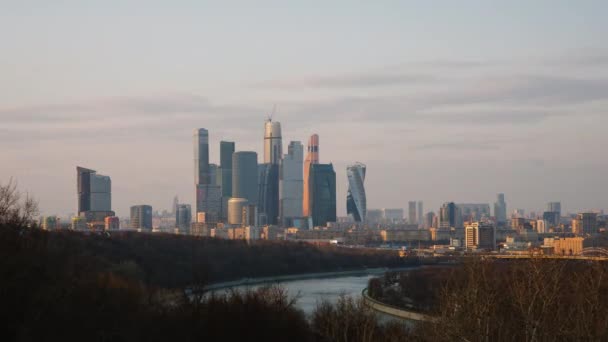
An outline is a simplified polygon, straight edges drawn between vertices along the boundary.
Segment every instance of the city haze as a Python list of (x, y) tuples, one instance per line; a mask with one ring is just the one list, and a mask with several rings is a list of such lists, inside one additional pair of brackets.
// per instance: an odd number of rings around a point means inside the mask
[(174, 194), (184, 203), (194, 203), (194, 163), (191, 131), (203, 127), (209, 130), (210, 163), (219, 163), (219, 140), (236, 141), (236, 151), (252, 150), (263, 156), (264, 122), (276, 103), (274, 119), (282, 124), (283, 150), (292, 139), (305, 143), (312, 133), (320, 134), (320, 163), (333, 163), (336, 171), (338, 216), (346, 216), (346, 166), (358, 160), (367, 166), (365, 182), (368, 209), (406, 207), (408, 201), (423, 200), (427, 211), (436, 211), (444, 201), (493, 203), (498, 192), (506, 194), (509, 211), (519, 208), (541, 212), (549, 201), (562, 201), (563, 213), (608, 208), (605, 148), (608, 144), (608, 50), (605, 43), (607, 3), (600, 1), (518, 1), (502, 2), (462, 1), (433, 6), (424, 1), (374, 3), (368, 2), (311, 2), (292, 6), (278, 2), (230, 4), (186, 1), (164, 5), (134, 1), (109, 1), (85, 4), (74, 0), (26, 6), (19, 2), (4, 4), (0, 19), (0, 38), (4, 43), (0, 59), (0, 181), (15, 177), (20, 188), (38, 197), (43, 215), (76, 213), (75, 167), (82, 164), (112, 178), (112, 208), (124, 217), (132, 204), (151, 204), (154, 209), (170, 209)]

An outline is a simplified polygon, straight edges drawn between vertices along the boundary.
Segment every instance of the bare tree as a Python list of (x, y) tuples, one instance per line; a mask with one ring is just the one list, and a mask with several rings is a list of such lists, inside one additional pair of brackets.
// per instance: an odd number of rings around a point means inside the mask
[(8, 225), (20, 228), (32, 226), (34, 219), (38, 214), (38, 203), (26, 193), (25, 196), (17, 190), (17, 183), (11, 178), (6, 185), (0, 183), (0, 225)]

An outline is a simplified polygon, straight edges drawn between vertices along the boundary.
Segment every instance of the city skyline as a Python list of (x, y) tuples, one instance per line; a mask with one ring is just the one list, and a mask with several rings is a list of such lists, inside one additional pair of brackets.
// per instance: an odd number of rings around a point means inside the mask
[[(422, 199), (428, 211), (437, 211), (444, 201), (493, 204), (497, 193), (505, 193), (510, 207), (542, 212), (549, 201), (561, 201), (563, 213), (608, 208), (608, 200), (604, 195), (608, 180), (602, 175), (608, 164), (602, 156), (608, 141), (603, 129), (608, 122), (605, 110), (608, 99), (608, 51), (603, 44), (608, 4), (597, 0), (573, 5), (566, 1), (487, 3), (473, 1), (435, 6), (415, 1), (387, 6), (380, 4), (324, 5), (322, 12), (313, 4), (273, 8), (269, 13), (246, 4), (231, 9), (219, 4), (148, 5), (144, 7), (110, 2), (87, 8), (81, 3), (42, 5), (34, 10), (18, 3), (7, 5), (0, 17), (0, 35), (6, 43), (0, 66), (0, 119), (4, 120), (0, 135), (2, 147), (0, 179), (15, 178), (23, 189), (39, 199), (43, 215), (76, 213), (73, 176), (74, 165), (85, 165), (112, 177), (112, 205), (118, 215), (124, 217), (133, 203), (148, 203), (158, 209), (169, 208), (174, 194), (193, 206), (191, 132), (198, 127), (210, 129), (210, 162), (219, 163), (219, 140), (237, 141), (239, 149), (263, 154), (263, 122), (276, 102), (276, 120), (281, 122), (283, 139), (304, 141), (314, 132), (323, 138), (323, 162), (332, 162), (336, 171), (338, 216), (346, 216), (345, 202), (348, 183), (343, 169), (357, 159), (367, 164), (366, 190), (368, 209), (406, 207), (409, 200)], [(315, 29), (303, 30), (299, 25), (316, 21)], [(148, 151), (134, 160), (134, 151)], [(137, 19), (126, 15), (132, 11), (139, 13)], [(161, 17), (168, 25), (156, 25)], [(428, 192), (429, 186), (443, 190)]]

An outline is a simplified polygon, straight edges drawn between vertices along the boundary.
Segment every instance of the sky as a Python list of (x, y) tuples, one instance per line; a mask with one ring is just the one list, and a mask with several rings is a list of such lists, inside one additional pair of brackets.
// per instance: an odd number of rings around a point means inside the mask
[(543, 211), (548, 201), (561, 201), (564, 212), (607, 208), (608, 84), (608, 1), (537, 0), (533, 1), (153, 1), (11, 1), (1, 0), (0, 5), (0, 184), (14, 178), (20, 189), (38, 198), (43, 215), (65, 215), (76, 212), (76, 165), (88, 167), (112, 178), (113, 209), (122, 217), (133, 204), (150, 204), (155, 209), (170, 209), (175, 194), (185, 203), (194, 203), (193, 129), (201, 127), (209, 129), (211, 162), (219, 163), (219, 140), (236, 141), (236, 150), (254, 150), (262, 160), (264, 121), (276, 105), (274, 119), (282, 124), (284, 150), (291, 139), (306, 143), (310, 134), (319, 133), (321, 163), (333, 163), (337, 174), (338, 216), (345, 215), (347, 165), (358, 161), (367, 165), (367, 208), (407, 208), (407, 201), (425, 201), (425, 211), (436, 211), (445, 201), (493, 203), (498, 192), (505, 193), (509, 210)]

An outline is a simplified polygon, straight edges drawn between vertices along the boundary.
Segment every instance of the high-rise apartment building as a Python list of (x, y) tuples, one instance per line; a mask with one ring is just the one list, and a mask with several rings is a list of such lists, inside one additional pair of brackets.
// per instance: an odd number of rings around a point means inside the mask
[(232, 197), (237, 198), (242, 198), (247, 199), (248, 203), (252, 205), (258, 205), (258, 170), (257, 153), (249, 151), (240, 151), (234, 153), (232, 163), (233, 167), (232, 182)]
[(312, 216), (312, 208), (310, 207), (311, 201), (311, 192), (310, 194), (311, 185), (309, 184), (311, 180), (311, 166), (319, 163), (319, 136), (316, 134), (314, 134), (310, 137), (307, 148), (307, 153), (306, 158), (304, 162), (303, 179), (303, 216)]
[(288, 146), (288, 152), (283, 157), (281, 161), (279, 173), (279, 195), (280, 199), (279, 208), (282, 225), (288, 225), (290, 220), (294, 218), (302, 217), (303, 201), (303, 145), (298, 141), (292, 141)]
[(366, 202), (366, 195), (364, 185), (366, 170), (366, 166), (361, 163), (356, 163), (347, 167), (347, 171), (348, 187), (346, 208), (347, 206), (347, 214), (351, 215), (355, 222), (365, 222), (367, 209)]
[(467, 249), (485, 249), (494, 250), (496, 246), (495, 226), (489, 223), (475, 222), (466, 226), (465, 231), (465, 245)]
[(579, 213), (576, 218), (573, 222), (572, 227), (573, 233), (580, 235), (590, 235), (598, 233), (598, 224), (597, 213), (589, 212), (584, 213)]
[(410, 225), (417, 224), (417, 220), (416, 215), (417, 215), (416, 206), (416, 202), (414, 201), (410, 201), (408, 204), (408, 222)]
[(310, 201), (309, 206), (314, 226), (324, 226), (329, 222), (336, 222), (336, 175), (332, 164), (310, 164), (310, 180), (309, 185)]
[(553, 228), (558, 227), (560, 224), (560, 213), (558, 212), (547, 211), (543, 213), (543, 220), (546, 221), (549, 226)]
[(507, 221), (507, 205), (505, 201), (505, 196), (501, 193), (497, 195), (497, 202), (494, 203), (494, 214), (497, 225), (502, 226), (506, 225)]
[(130, 208), (130, 224), (131, 228), (136, 229), (140, 229), (143, 231), (152, 231), (152, 207), (149, 205), (135, 205)]
[(274, 164), (278, 165), (282, 156), (282, 145), (281, 126), (279, 122), (272, 121), (272, 119), (268, 119), (265, 124), (264, 145), (264, 164)]

